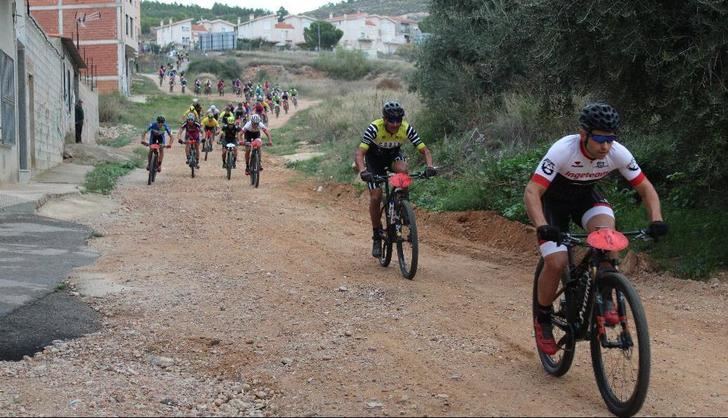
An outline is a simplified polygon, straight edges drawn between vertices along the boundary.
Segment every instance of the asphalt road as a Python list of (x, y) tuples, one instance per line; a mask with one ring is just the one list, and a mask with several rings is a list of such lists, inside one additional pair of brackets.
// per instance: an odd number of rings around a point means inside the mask
[(7, 214), (0, 217), (0, 360), (21, 359), (23, 354), (31, 354), (54, 340), (75, 337), (94, 330), (97, 326), (95, 313), (78, 299), (58, 290), (58, 285), (66, 278), (73, 268), (93, 263), (99, 255), (85, 244), (92, 232), (89, 228), (78, 224), (27, 214)]

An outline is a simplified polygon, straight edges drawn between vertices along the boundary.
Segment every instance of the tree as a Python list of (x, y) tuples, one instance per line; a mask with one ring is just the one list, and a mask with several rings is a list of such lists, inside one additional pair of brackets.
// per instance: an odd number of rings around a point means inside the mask
[(282, 6), (281, 6), (276, 13), (276, 14), (278, 18), (278, 22), (283, 22), (285, 16), (289, 15), (289, 12)]
[(336, 45), (343, 35), (343, 31), (334, 27), (331, 23), (324, 21), (315, 21), (308, 28), (304, 28), (304, 38), (308, 47), (312, 49), (317, 49), (320, 45), (320, 49), (331, 49)]

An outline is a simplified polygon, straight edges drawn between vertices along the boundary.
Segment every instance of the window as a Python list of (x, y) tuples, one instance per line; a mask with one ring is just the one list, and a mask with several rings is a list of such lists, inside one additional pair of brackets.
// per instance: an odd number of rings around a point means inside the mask
[(0, 144), (15, 143), (15, 117), (14, 68), (14, 60), (0, 50)]
[(130, 28), (131, 33), (130, 35), (133, 39), (134, 37), (134, 18), (132, 17), (130, 17)]

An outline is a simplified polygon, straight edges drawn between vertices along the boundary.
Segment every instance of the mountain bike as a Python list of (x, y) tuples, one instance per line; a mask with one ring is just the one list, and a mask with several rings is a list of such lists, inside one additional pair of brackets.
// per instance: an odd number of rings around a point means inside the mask
[(249, 164), (249, 168), (251, 185), (258, 189), (259, 185), (261, 166), (261, 157), (262, 141), (259, 137), (255, 139), (250, 142), (251, 150)]
[(373, 176), (375, 182), (380, 184), (385, 194), (380, 211), (380, 217), (384, 227), (382, 233), (382, 249), (379, 261), (381, 266), (386, 267), (391, 263), (393, 245), (396, 245), (400, 271), (403, 277), (412, 280), (416, 274), (418, 263), (418, 239), (416, 222), (414, 210), (409, 200), (409, 187), (414, 179), (422, 179), (427, 178), (424, 171), (413, 173), (389, 173), (383, 176), (379, 175)]
[(283, 108), (285, 112), (285, 114), (287, 114), (289, 110), (289, 107), (288, 100), (283, 100), (282, 103)]
[(208, 96), (211, 94), (211, 87), (210, 85), (206, 85), (204, 88), (204, 94)]
[(170, 78), (169, 85), (169, 92), (172, 93), (174, 88), (175, 82), (174, 78)]
[(185, 94), (186, 86), (186, 82), (181, 82), (181, 94)]
[(218, 86), (218, 90), (219, 96), (223, 96), (224, 94), (224, 86)]
[(155, 180), (158, 167), (159, 163), (159, 150), (161, 146), (158, 142), (153, 144), (147, 144), (150, 149), (148, 156), (148, 185), (151, 185)]
[(207, 161), (208, 157), (208, 153), (213, 151), (214, 131), (210, 129), (205, 129), (205, 142), (203, 146), (202, 152), (204, 152), (204, 160)]
[(232, 171), (235, 165), (235, 155), (236, 143), (228, 143), (224, 145), (226, 150), (225, 165), (227, 173), (227, 179), (230, 180)]
[[(609, 259), (609, 252), (624, 250), (629, 244), (629, 238), (651, 240), (645, 230), (633, 231), (621, 233), (610, 229), (601, 229), (589, 234), (562, 234), (561, 243), (568, 248), (568, 264), (557, 293), (552, 316), (554, 336), (560, 351), (551, 357), (537, 349), (540, 360), (547, 373), (557, 377), (564, 375), (570, 369), (575, 353), (575, 342), (590, 340), (592, 366), (600, 393), (610, 411), (617, 416), (631, 416), (639, 411), (647, 395), (650, 373), (650, 345), (646, 315), (638, 294), (627, 278), (618, 269), (618, 260)], [(543, 265), (542, 258), (536, 269), (533, 290), (533, 312), (535, 321), (537, 309), (538, 281)], [(586, 247), (586, 252), (579, 263), (575, 263), (574, 246)], [(612, 268), (603, 268), (607, 262)]]
[(194, 90), (194, 94), (196, 95), (200, 95), (201, 89), (201, 85), (195, 84)]
[(198, 142), (194, 140), (188, 140), (190, 151), (187, 160), (187, 164), (191, 170), (191, 177), (194, 178), (195, 176), (195, 170), (198, 165), (198, 157), (196, 153), (195, 144)]
[(297, 98), (296, 96), (292, 96), (292, 102), (294, 106), (295, 109), (297, 106)]
[(276, 103), (274, 106), (274, 110), (276, 118), (278, 118), (280, 113), (280, 105)]

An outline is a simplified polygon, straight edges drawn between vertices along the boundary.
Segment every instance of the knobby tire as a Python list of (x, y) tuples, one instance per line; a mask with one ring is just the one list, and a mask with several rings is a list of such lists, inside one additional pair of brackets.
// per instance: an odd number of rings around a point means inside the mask
[(386, 267), (390, 264), (392, 256), (392, 236), (388, 233), (394, 230), (390, 223), (389, 215), (386, 209), (387, 207), (387, 202), (383, 202), (380, 213), (381, 224), (386, 226), (382, 239), (381, 255), (379, 258), (379, 262), (381, 266)]
[(232, 171), (234, 155), (232, 151), (228, 149), (226, 156), (226, 165), (227, 179), (230, 180)]
[[(649, 335), (646, 316), (638, 294), (627, 278), (619, 272), (609, 272), (603, 274), (597, 281), (600, 294), (608, 293), (614, 300), (613, 295), (622, 295), (617, 297), (617, 305), (625, 313), (626, 321), (606, 329), (608, 335), (629, 335), (631, 340), (638, 344), (638, 348), (632, 347), (627, 349), (619, 348), (603, 348), (598, 333), (595, 329), (590, 342), (591, 348), (592, 365), (599, 390), (609, 410), (617, 416), (632, 416), (640, 410), (645, 400), (649, 387), (651, 357)], [(622, 384), (621, 389), (610, 383), (610, 376), (618, 380), (618, 371), (622, 374), (628, 374), (632, 377), (636, 376), (635, 383)], [(629, 365), (637, 367), (637, 371), (626, 371)], [(635, 363), (634, 354), (640, 356)], [(605, 356), (610, 359), (605, 362)], [(618, 392), (625, 396), (619, 396)], [(616, 358), (614, 362), (610, 360)]]
[[(571, 333), (562, 331), (565, 343), (561, 350), (554, 355), (550, 356), (540, 351), (537, 346), (538, 355), (543, 367), (547, 373), (553, 376), (558, 377), (562, 376), (568, 372), (573, 362), (575, 351), (575, 344), (576, 342)], [(538, 303), (538, 279), (543, 268), (543, 259), (541, 259), (537, 267), (534, 278), (533, 291), (533, 319), (535, 322)], [(555, 323), (553, 326), (555, 332), (560, 329)], [(555, 335), (556, 341), (559, 342), (562, 337)], [(575, 302), (567, 300), (567, 304)], [(555, 307), (555, 312), (558, 312), (558, 307)]]
[(157, 162), (158, 157), (156, 153), (152, 153), (151, 157), (149, 162), (148, 185), (151, 185), (155, 180), (157, 169), (158, 160)]
[(250, 173), (251, 183), (255, 188), (259, 188), (259, 182), (260, 174), (259, 170), (260, 166), (260, 152), (258, 149), (254, 149), (251, 153), (250, 162)]
[[(397, 238), (397, 250), (400, 269), (402, 275), (407, 279), (412, 280), (416, 274), (418, 263), (418, 240), (415, 214), (411, 204), (408, 200), (401, 200), (399, 204), (399, 222), (402, 227), (402, 236)], [(409, 263), (407, 259), (406, 248), (407, 244), (411, 247)]]

